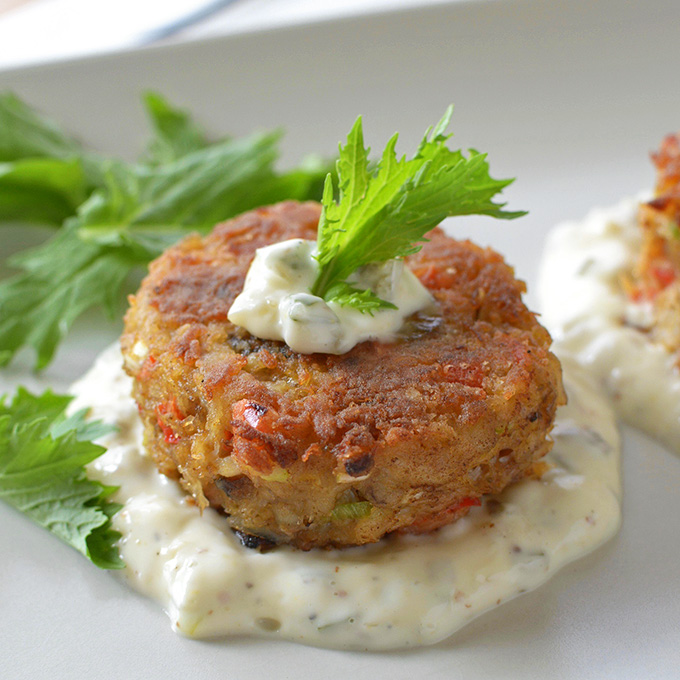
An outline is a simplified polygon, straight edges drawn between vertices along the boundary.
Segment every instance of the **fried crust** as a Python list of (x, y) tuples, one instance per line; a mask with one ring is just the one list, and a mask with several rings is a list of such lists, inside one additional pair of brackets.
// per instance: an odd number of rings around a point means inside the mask
[(252, 211), (216, 227), (208, 237), (189, 236), (152, 263), (138, 293), (130, 299), (122, 343), (126, 370), (134, 379), (134, 393), (145, 428), (145, 446), (164, 474), (177, 478), (203, 508), (209, 504), (224, 511), (234, 529), (302, 548), (355, 545), (376, 541), (391, 531), (429, 531), (464, 515), (485, 494), (498, 492), (510, 483), (536, 472), (540, 460), (552, 445), (548, 437), (558, 404), (564, 403), (559, 362), (549, 350), (550, 336), (520, 299), (525, 288), (496, 252), (447, 237), (439, 228), (431, 231), (422, 250), (406, 262), (436, 299), (436, 313), (411, 316), (394, 342), (364, 342), (342, 356), (294, 353), (283, 343), (256, 338), (227, 321), (228, 309), (240, 291), (256, 248), (290, 238), (315, 238), (320, 209), (317, 204), (288, 202)]
[[(655, 319), (650, 330), (652, 338), (664, 345), (670, 352), (680, 352), (680, 134), (666, 136), (657, 152), (651, 155), (657, 172), (657, 180), (653, 199), (640, 205), (638, 216), (638, 223), (641, 229), (642, 243), (639, 255), (632, 273), (632, 280), (623, 283), (627, 291), (635, 301), (646, 300), (651, 303)], [(677, 362), (680, 366), (680, 353)]]

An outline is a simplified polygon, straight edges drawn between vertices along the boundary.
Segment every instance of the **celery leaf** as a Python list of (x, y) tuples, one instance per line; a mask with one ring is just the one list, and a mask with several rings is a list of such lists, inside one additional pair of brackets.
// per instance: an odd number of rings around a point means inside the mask
[(22, 347), (32, 347), (37, 354), (36, 369), (45, 368), (77, 317), (91, 307), (103, 307), (111, 316), (117, 312), (128, 273), (143, 269), (149, 261), (183, 236), (193, 231), (206, 232), (219, 222), (255, 207), (288, 199), (306, 200), (320, 197), (329, 163), (307, 158), (297, 168), (282, 172), (275, 167), (279, 154), (280, 131), (266, 132), (210, 142), (188, 113), (176, 108), (156, 93), (147, 93), (144, 100), (153, 133), (144, 158), (134, 164), (88, 151), (12, 94), (0, 95), (0, 221), (42, 222), (60, 227), (51, 239), (10, 259), (10, 264), (21, 271), (0, 282), (0, 366), (8, 364)]
[(10, 404), (0, 398), (0, 498), (80, 552), (101, 568), (116, 569), (124, 566), (115, 543), (120, 536), (111, 526), (111, 518), (121, 506), (108, 500), (115, 489), (89, 479), (84, 466), (102, 454), (104, 449), (88, 440), (93, 436), (98, 436), (111, 429), (98, 423), (86, 423), (83, 411), (66, 418), (64, 411), (71, 399), (48, 391), (37, 397), (20, 387)]
[[(470, 149), (467, 156), (459, 150), (450, 150), (446, 144), (451, 135), (444, 134), (453, 112), (450, 106), (441, 121), (425, 135), (413, 158), (396, 157), (397, 134), (390, 139), (377, 165), (371, 169), (367, 150), (364, 146), (361, 117), (356, 121), (348, 136), (346, 145), (341, 147), (337, 164), (339, 199), (335, 201), (333, 180), (329, 175), (325, 184), (318, 233), (318, 254), (319, 272), (311, 292), (331, 301), (351, 274), (361, 266), (407, 256), (420, 250), (427, 233), (447, 217), (476, 214), (511, 220), (526, 213), (503, 211), (504, 204), (491, 200), (513, 180), (495, 180), (490, 177), (486, 155)], [(352, 304), (346, 295), (343, 300)], [(354, 299), (358, 302), (362, 299), (355, 295)]]

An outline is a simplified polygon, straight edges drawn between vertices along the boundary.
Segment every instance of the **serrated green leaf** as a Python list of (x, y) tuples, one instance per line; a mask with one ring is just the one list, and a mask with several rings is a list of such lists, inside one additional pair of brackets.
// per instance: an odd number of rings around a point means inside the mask
[(36, 396), (20, 388), (11, 403), (6, 405), (4, 396), (0, 401), (0, 498), (104, 568), (122, 568), (123, 564), (115, 544), (120, 535), (111, 528), (111, 518), (120, 506), (107, 500), (115, 489), (87, 478), (84, 466), (103, 454), (104, 448), (84, 439), (84, 435), (102, 431), (102, 425), (85, 426), (82, 412), (68, 418), (63, 413), (71, 398), (49, 392)]
[(218, 222), (255, 207), (289, 198), (303, 200), (319, 190), (320, 180), (327, 170), (327, 164), (308, 163), (290, 173), (278, 174), (272, 168), (278, 153), (279, 132), (256, 135), (237, 140), (229, 140), (189, 154), (159, 167), (129, 166), (119, 163), (112, 163), (105, 174), (105, 186), (95, 192), (81, 208), (75, 224), (79, 236), (82, 240), (111, 248), (123, 249), (143, 262), (156, 256), (190, 230), (207, 231)]
[(44, 434), (50, 426), (65, 410), (72, 398), (66, 395), (60, 395), (48, 390), (40, 395), (34, 395), (24, 388), (20, 386), (12, 399), (11, 406), (6, 405), (6, 396), (0, 397), (0, 417), (6, 417), (11, 419), (15, 426), (22, 426), (35, 421), (37, 412), (45, 421)]
[(157, 93), (147, 93), (145, 102), (154, 135), (145, 160), (135, 164), (102, 157), (84, 148), (13, 95), (0, 95), (0, 160), (8, 163), (0, 168), (0, 219), (57, 223), (64, 218), (60, 233), (39, 247), (26, 251), (10, 260), (21, 272), (0, 282), (0, 365), (7, 365), (21, 347), (32, 347), (37, 355), (36, 368), (43, 368), (50, 362), (60, 342), (78, 316), (90, 307), (103, 306), (111, 315), (117, 311), (123, 282), (131, 270), (146, 264), (189, 231), (206, 232), (218, 222), (255, 207), (288, 199), (299, 200), (318, 199), (330, 164), (307, 158), (299, 167), (283, 173), (275, 169), (281, 133), (276, 131), (210, 143), (188, 113), (174, 107)]
[[(396, 154), (397, 134), (390, 139), (377, 166), (371, 173), (368, 169), (368, 151), (364, 149), (361, 119), (357, 120), (340, 152), (338, 164), (339, 200), (334, 200), (332, 181), (327, 180), (322, 201), (323, 208), (319, 227), (318, 250), (319, 273), (312, 289), (314, 294), (331, 301), (352, 273), (362, 266), (407, 256), (419, 250), (427, 232), (449, 216), (481, 214), (504, 219), (513, 219), (526, 213), (505, 211), (503, 203), (494, 203), (493, 198), (513, 180), (495, 180), (490, 177), (485, 155), (470, 149), (467, 157), (459, 150), (450, 150), (446, 145), (449, 138), (445, 133), (453, 110), (450, 106), (441, 121), (425, 135), (413, 159), (398, 158)], [(356, 303), (361, 305), (361, 297), (355, 296)]]
[(38, 114), (34, 109), (23, 102), (12, 93), (1, 93), (0, 98), (0, 162), (32, 158), (67, 158), (78, 156), (82, 150), (81, 146), (74, 140), (62, 132), (60, 128), (48, 119)]
[(71, 230), (63, 230), (39, 247), (23, 252), (11, 262), (25, 271), (0, 283), (0, 342), (3, 364), (8, 363), (17, 351), (26, 345), (36, 351), (36, 369), (42, 369), (50, 362), (58, 345), (78, 316), (90, 307), (99, 306), (113, 315), (118, 308), (120, 288), (134, 263), (127, 252), (106, 249), (96, 244), (85, 243)]
[(144, 94), (143, 101), (149, 118), (154, 136), (148, 145), (147, 158), (151, 165), (160, 165), (174, 161), (188, 154), (208, 146), (208, 141), (202, 129), (195, 123), (187, 112), (173, 106), (157, 92), (150, 91)]
[(80, 441), (92, 441), (112, 432), (117, 428), (98, 421), (92, 421), (87, 419), (87, 409), (82, 409), (67, 417), (57, 418), (52, 422), (49, 431), (50, 436), (54, 439), (60, 438), (70, 432), (74, 432), (76, 437)]
[(87, 193), (87, 185), (81, 162), (76, 159), (65, 160), (48, 158), (35, 158), (0, 164), (0, 222), (23, 221), (58, 226), (68, 217), (74, 214), (78, 206), (85, 200)]

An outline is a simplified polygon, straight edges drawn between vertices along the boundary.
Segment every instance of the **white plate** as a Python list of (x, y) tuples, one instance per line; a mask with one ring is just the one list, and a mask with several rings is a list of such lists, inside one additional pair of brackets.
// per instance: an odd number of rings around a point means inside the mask
[[(532, 211), (519, 223), (465, 220), (452, 223), (453, 232), (499, 248), (532, 288), (545, 233), (555, 222), (583, 215), (593, 205), (610, 204), (653, 183), (653, 174), (647, 156), (665, 134), (680, 127), (680, 91), (678, 83), (680, 5), (674, 0), (640, 2), (519, 0), (511, 2), (462, 3), (252, 34), (0, 74), (0, 89), (11, 88), (101, 150), (134, 156), (146, 135), (138, 93), (152, 87), (195, 112), (210, 130), (236, 133), (282, 125), (286, 130), (286, 161), (293, 162), (308, 151), (332, 153), (358, 113), (363, 113), (368, 142), (377, 149), (395, 129), (402, 132), (402, 150), (409, 153), (427, 125), (436, 122), (448, 103), (454, 101), (456, 142), (489, 151), (493, 174), (519, 177), (507, 195), (511, 206)], [(482, 617), (443, 644), (402, 654), (351, 654), (254, 639), (199, 642), (176, 637), (161, 610), (6, 507), (1, 507), (0, 634), (3, 678), (251, 678), (508, 678), (603, 678), (677, 677), (680, 666), (680, 541), (680, 460), (633, 430), (625, 430), (625, 518), (621, 534), (601, 550), (561, 571), (549, 584)], [(93, 316), (68, 343), (41, 381), (61, 387), (85, 369), (94, 354), (115, 336), (117, 328)], [(5, 386), (26, 378), (21, 365), (0, 376)], [(3, 231), (2, 249), (10, 248), (19, 231)]]

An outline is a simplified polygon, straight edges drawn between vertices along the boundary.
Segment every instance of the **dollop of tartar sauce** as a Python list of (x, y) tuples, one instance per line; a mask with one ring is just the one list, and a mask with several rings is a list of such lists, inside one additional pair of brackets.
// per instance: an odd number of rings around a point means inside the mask
[(621, 287), (622, 276), (631, 271), (641, 247), (641, 233), (636, 221), (637, 208), (645, 196), (628, 199), (613, 207), (591, 211), (583, 221), (566, 223), (555, 228), (548, 238), (540, 272), (538, 292), (542, 309), (542, 320), (555, 338), (558, 347), (575, 355), (592, 373), (612, 397), (617, 412), (624, 420), (657, 438), (672, 450), (680, 453), (680, 372), (676, 364), (677, 357), (650, 338), (648, 331), (652, 322), (652, 310), (649, 303), (631, 301)]
[(300, 239), (292, 239), (258, 249), (246, 277), (244, 289), (234, 302), (228, 314), (229, 320), (259, 338), (284, 341), (295, 352), (343, 354), (359, 343), (370, 339), (391, 341), (408, 316), (432, 304), (434, 299), (401, 259), (363, 266), (353, 274), (349, 281), (361, 290), (370, 289), (380, 298), (395, 305), (397, 309), (383, 308), (364, 314), (356, 308), (325, 300), (310, 293), (318, 272), (318, 263), (314, 258), (317, 242)]
[(249, 634), (279, 638), (331, 648), (381, 650), (429, 644), (442, 640), (483, 612), (543, 583), (565, 564), (593, 550), (616, 533), (620, 523), (619, 438), (612, 409), (582, 369), (566, 356), (563, 360), (569, 405), (561, 408), (553, 435), (556, 445), (546, 459), (552, 468), (539, 479), (521, 481), (497, 496), (490, 497), (466, 517), (429, 535), (390, 537), (372, 545), (342, 550), (299, 551), (283, 546), (263, 555), (243, 547), (218, 512), (207, 510), (201, 515), (175, 482), (161, 475), (142, 449), (142, 429), (117, 347), (104, 353), (91, 370), (75, 387), (74, 410), (90, 406), (92, 416), (118, 425), (118, 431), (100, 440), (109, 450), (90, 466), (90, 475), (119, 488), (114, 497), (125, 506), (114, 518), (114, 527), (123, 534), (119, 545), (126, 565), (124, 576), (134, 588), (159, 601), (168, 612), (175, 630), (189, 636), (200, 637)]

